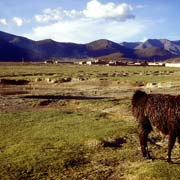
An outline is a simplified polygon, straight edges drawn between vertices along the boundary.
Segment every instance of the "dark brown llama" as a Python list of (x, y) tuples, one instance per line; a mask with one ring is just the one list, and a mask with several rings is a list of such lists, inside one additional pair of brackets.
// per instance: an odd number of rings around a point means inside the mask
[(167, 161), (170, 162), (171, 160), (171, 152), (175, 143), (177, 137), (179, 142), (180, 142), (180, 96), (176, 96), (159, 94), (148, 94), (143, 91), (139, 90), (137, 90), (134, 94), (132, 98), (132, 112), (138, 123), (139, 135), (140, 143), (143, 156), (149, 159), (151, 159), (150, 155), (148, 151), (147, 141), (148, 139), (148, 135), (153, 129), (153, 127), (157, 128), (161, 132), (166, 135), (169, 135), (168, 148)]

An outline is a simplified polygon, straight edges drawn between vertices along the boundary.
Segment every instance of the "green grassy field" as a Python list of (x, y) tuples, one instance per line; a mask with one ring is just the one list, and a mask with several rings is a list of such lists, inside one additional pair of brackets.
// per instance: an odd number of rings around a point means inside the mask
[[(167, 143), (161, 146), (149, 142), (151, 154), (155, 159), (152, 161), (148, 161), (142, 158), (139, 143), (136, 123), (131, 114), (131, 96), (136, 87), (137, 81), (141, 82), (176, 82), (176, 86), (170, 87), (167, 92), (178, 93), (179, 88), (178, 84), (180, 76), (180, 69), (175, 68), (155, 67), (123, 67), (83, 66), (62, 66), (28, 65), (24, 66), (14, 65), (12, 66), (0, 65), (0, 76), (4, 78), (24, 78), (32, 80), (31, 86), (35, 85), (33, 79), (41, 77), (40, 73), (45, 73), (41, 76), (55, 76), (47, 73), (55, 73), (59, 77), (69, 76), (76, 78), (83, 74), (94, 81), (71, 82), (66, 84), (57, 84), (55, 93), (60, 94), (68, 92), (72, 97), (76, 92), (78, 96), (79, 88), (89, 87), (98, 88), (96, 93), (104, 96), (105, 92), (115, 88), (122, 90), (120, 91), (112, 91), (110, 99), (108, 96), (100, 99), (97, 97), (90, 99), (73, 98), (69, 99), (55, 99), (48, 101), (45, 99), (26, 99), (23, 95), (5, 96), (1, 96), (0, 134), (0, 179), (5, 180), (26, 180), (30, 179), (39, 180), (43, 179), (62, 180), (149, 180), (175, 180), (180, 179), (180, 154), (178, 145), (173, 149), (172, 158), (174, 163), (170, 164), (166, 162)], [(124, 72), (135, 75), (114, 77), (113, 72), (119, 73)], [(47, 91), (42, 94), (44, 95), (51, 93), (47, 90), (55, 86), (54, 85), (46, 83)], [(159, 139), (158, 133), (151, 133), (151, 139)], [(41, 95), (41, 91), (35, 89), (32, 95)], [(86, 89), (85, 93), (89, 96), (94, 91)], [(156, 75), (156, 71), (169, 72), (160, 75)], [(154, 92), (164, 92), (164, 89), (153, 89)], [(102, 81), (101, 78), (103, 78), (102, 84), (98, 84)]]

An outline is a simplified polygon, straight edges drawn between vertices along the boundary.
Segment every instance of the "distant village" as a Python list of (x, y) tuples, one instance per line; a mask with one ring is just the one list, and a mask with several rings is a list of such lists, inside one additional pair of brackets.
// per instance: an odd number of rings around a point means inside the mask
[(174, 63), (162, 62), (158, 62), (154, 60), (154, 62), (144, 61), (130, 61), (112, 60), (106, 60), (91, 58), (87, 59), (81, 60), (74, 59), (72, 60), (62, 59), (63, 60), (57, 59), (52, 59), (44, 61), (45, 64), (68, 64), (85, 65), (97, 65), (114, 66), (157, 66), (174, 67), (180, 67), (180, 63)]

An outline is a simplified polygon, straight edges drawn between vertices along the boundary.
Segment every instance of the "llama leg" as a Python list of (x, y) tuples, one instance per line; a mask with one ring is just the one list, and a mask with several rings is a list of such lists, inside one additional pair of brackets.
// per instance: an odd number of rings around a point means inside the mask
[(140, 119), (139, 128), (139, 135), (141, 148), (143, 156), (147, 158), (147, 159), (151, 159), (151, 157), (149, 153), (147, 144), (148, 138), (148, 134), (152, 131), (152, 127), (150, 122), (148, 118), (146, 117), (142, 117), (144, 118)]
[(150, 131), (146, 129), (142, 129), (139, 134), (141, 149), (141, 150), (144, 158), (145, 156), (147, 159), (151, 159), (148, 149), (147, 143), (148, 137), (148, 133), (149, 135)]
[(170, 162), (171, 162), (171, 153), (176, 140), (176, 137), (175, 132), (174, 134), (173, 132), (169, 134), (169, 139), (168, 146), (168, 150), (167, 161)]

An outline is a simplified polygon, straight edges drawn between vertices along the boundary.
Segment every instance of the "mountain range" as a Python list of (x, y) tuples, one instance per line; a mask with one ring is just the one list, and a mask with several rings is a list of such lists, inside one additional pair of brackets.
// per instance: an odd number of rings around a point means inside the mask
[(85, 44), (59, 42), (49, 39), (39, 41), (35, 41), (24, 37), (18, 36), (4, 32), (0, 31), (0, 61), (20, 61), (24, 60), (31, 61), (43, 61), (47, 59), (54, 58), (68, 58), (79, 59), (92, 57), (99, 58), (105, 58), (109, 57), (113, 59), (114, 58), (120, 58), (125, 59), (127, 58), (133, 60), (140, 60), (153, 61), (166, 60), (172, 58), (180, 57), (180, 41), (172, 41), (165, 39), (149, 39), (144, 42), (127, 42), (117, 43), (109, 40), (103, 39), (98, 40)]

